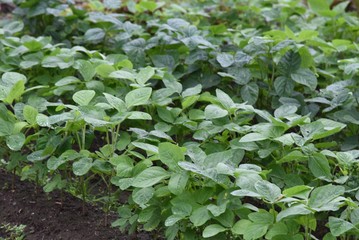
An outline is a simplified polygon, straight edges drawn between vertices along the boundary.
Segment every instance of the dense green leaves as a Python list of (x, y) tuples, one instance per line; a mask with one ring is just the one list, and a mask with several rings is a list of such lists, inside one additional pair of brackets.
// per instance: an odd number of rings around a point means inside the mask
[[(71, 1), (54, 0), (47, 6), (26, 0), (18, 3), (13, 18), (0, 21), (0, 150), (3, 156), (0, 167), (21, 175), (22, 179), (33, 179), (42, 184), (46, 192), (58, 189), (68, 190), (86, 200), (102, 201), (106, 211), (118, 208), (119, 218), (113, 225), (124, 231), (155, 230), (169, 239), (203, 239), (316, 239), (355, 238), (358, 233), (359, 212), (358, 169), (359, 91), (357, 80), (359, 62), (357, 58), (358, 17), (347, 8), (348, 1), (334, 5), (331, 1), (307, 1), (307, 6), (296, 0), (280, 1), (180, 1), (175, 3), (151, 1), (89, 1), (85, 11)], [(128, 195), (128, 200), (119, 207), (118, 194)], [(92, 197), (92, 185), (96, 180), (101, 188)]]

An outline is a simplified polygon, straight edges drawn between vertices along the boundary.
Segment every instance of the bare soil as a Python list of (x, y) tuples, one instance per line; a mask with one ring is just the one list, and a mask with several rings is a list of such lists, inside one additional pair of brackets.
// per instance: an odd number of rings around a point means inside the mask
[[(26, 235), (25, 240), (94, 240), (121, 239), (125, 240), (140, 239), (144, 240), (151, 239), (157, 239), (149, 233), (137, 233), (130, 236), (122, 233), (117, 229), (105, 224), (105, 215), (103, 211), (96, 206), (88, 205), (86, 213), (82, 215), (82, 201), (79, 199), (68, 194), (64, 194), (62, 206), (60, 192), (54, 192), (47, 194), (41, 191), (35, 192), (35, 185), (27, 181), (22, 181), (17, 177), (15, 177), (15, 189), (11, 190), (12, 175), (0, 169), (0, 224), (9, 223), (13, 225), (26, 225), (25, 233)], [(8, 237), (3, 230), (0, 230), (0, 239)], [(116, 219), (115, 214), (109, 217), (110, 222)]]

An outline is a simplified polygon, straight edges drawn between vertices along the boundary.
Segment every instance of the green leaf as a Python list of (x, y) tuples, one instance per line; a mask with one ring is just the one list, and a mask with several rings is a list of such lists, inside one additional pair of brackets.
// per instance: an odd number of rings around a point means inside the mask
[(180, 215), (172, 215), (168, 217), (165, 221), (165, 226), (168, 227), (172, 226), (178, 222), (179, 221), (185, 218), (184, 216)]
[(135, 77), (136, 76), (132, 73), (128, 71), (122, 70), (117, 70), (119, 71), (114, 71), (110, 73), (109, 77), (114, 78), (123, 79), (127, 79), (133, 81), (134, 81)]
[(155, 146), (154, 145), (140, 142), (132, 142), (131, 144), (150, 153), (151, 154), (158, 154), (158, 148)]
[(264, 180), (263, 180), (255, 183), (255, 189), (256, 189), (258, 194), (259, 194), (271, 203), (278, 201), (281, 196), (281, 189), (277, 186), (276, 185)]
[(338, 209), (339, 207), (335, 204), (331, 204), (331, 202), (340, 196), (344, 194), (345, 190), (346, 189), (342, 186), (335, 186), (331, 184), (323, 186), (314, 189), (311, 194), (308, 204), (309, 207), (314, 209), (318, 211), (322, 211), (329, 210), (333, 211)]
[(206, 238), (212, 237), (218, 234), (218, 233), (226, 231), (226, 230), (227, 229), (222, 226), (218, 224), (212, 224), (208, 226), (204, 229), (204, 230), (202, 234), (203, 237)]
[(26, 121), (31, 125), (36, 125), (37, 123), (37, 117), (38, 113), (37, 109), (29, 105), (25, 105), (23, 109), (23, 115)]
[(299, 197), (305, 199), (307, 199), (309, 196), (310, 191), (314, 188), (311, 187), (306, 185), (300, 185), (296, 186), (286, 189), (283, 191), (283, 195), (287, 197), (294, 197), (292, 196)]
[(259, 89), (258, 85), (254, 82), (251, 82), (247, 84), (243, 86), (242, 85), (241, 91), (241, 95), (242, 99), (248, 103), (248, 104), (252, 105), (257, 101), (259, 93)]
[(124, 178), (126, 177), (130, 177), (132, 176), (133, 164), (133, 160), (129, 157), (125, 155), (120, 155), (122, 156), (113, 157), (115, 158), (110, 159), (111, 164), (115, 165), (116, 167), (117, 176)]
[(264, 140), (268, 139), (268, 137), (261, 135), (263, 134), (257, 133), (250, 133), (242, 137), (239, 141), (240, 142), (255, 142)]
[(294, 84), (291, 78), (284, 76), (280, 76), (276, 78), (274, 82), (274, 88), (276, 92), (279, 96), (290, 96), (292, 93), (294, 88)]
[(27, 155), (27, 159), (28, 161), (33, 162), (41, 161), (49, 157), (50, 156), (46, 154), (45, 155), (44, 150), (39, 150), (37, 151), (30, 153), (32, 154)]
[(196, 227), (201, 226), (207, 222), (211, 217), (208, 210), (206, 206), (202, 206), (193, 211), (193, 212), (189, 219), (193, 224)]
[(184, 172), (176, 173), (172, 174), (168, 184), (169, 191), (174, 194), (177, 195), (179, 195), (185, 190), (189, 177), (188, 173), (183, 171)]
[(91, 62), (83, 60), (79, 60), (78, 62), (79, 64), (79, 68), (78, 70), (85, 81), (89, 81), (92, 80), (92, 79), (96, 73), (96, 69)]
[(154, 69), (153, 68), (148, 66), (148, 67), (141, 69), (139, 73), (137, 74), (136, 79), (137, 83), (141, 85), (144, 85), (155, 73)]
[(172, 170), (179, 170), (178, 162), (184, 161), (184, 154), (182, 149), (178, 146), (171, 143), (162, 143), (160, 144), (159, 145), (159, 157), (161, 161), (162, 162)]
[(128, 116), (127, 119), (142, 120), (152, 120), (152, 116), (149, 114), (144, 112), (136, 111), (131, 111)]
[(318, 178), (324, 178), (328, 180), (332, 179), (331, 169), (329, 165), (329, 163), (326, 157), (322, 154), (318, 153), (314, 153), (311, 157), (310, 155), (308, 161), (308, 166), (313, 175)]
[(300, 129), (302, 134), (305, 138), (307, 140), (315, 140), (327, 137), (341, 131), (346, 125), (332, 120), (322, 118), (314, 122), (300, 126)]
[(308, 3), (313, 12), (314, 12), (319, 15), (328, 17), (332, 17), (336, 15), (336, 13), (335, 12), (330, 10), (330, 2), (332, 1), (324, 0), (308, 0)]
[(12, 104), (13, 101), (19, 99), (25, 91), (25, 82), (21, 80), (17, 82), (11, 87), (11, 88), (8, 94), (4, 100), (4, 102), (11, 104)]
[(130, 107), (136, 106), (143, 105), (147, 103), (151, 96), (152, 90), (152, 88), (146, 87), (144, 88), (136, 89), (131, 91), (125, 96), (125, 100), (127, 108), (132, 108)]
[(91, 28), (93, 29), (88, 29), (84, 35), (84, 39), (85, 41), (90, 43), (95, 44), (102, 42), (106, 34), (104, 30), (100, 28)]
[(78, 78), (72, 76), (68, 76), (66, 77), (65, 77), (59, 80), (55, 83), (55, 86), (61, 87), (62, 86), (70, 85), (81, 82)]
[(332, 234), (337, 237), (349, 231), (354, 228), (356, 227), (351, 223), (342, 219), (334, 217), (329, 217), (329, 227)]
[(231, 55), (227, 53), (222, 53), (218, 54), (216, 58), (217, 60), (223, 68), (226, 68), (230, 66), (234, 63), (234, 59), (233, 55)]
[(252, 226), (252, 222), (248, 220), (244, 219), (240, 219), (242, 220), (237, 221), (233, 226), (231, 230), (234, 234), (241, 235), (245, 234), (246, 230), (247, 229), (248, 229), (251, 224)]
[(170, 177), (170, 174), (164, 169), (160, 167), (154, 166), (156, 167), (151, 167), (146, 169), (140, 173), (135, 177), (133, 181), (132, 186), (140, 188), (144, 188), (152, 186), (156, 184), (166, 178)]
[(314, 91), (316, 89), (317, 85), (317, 79), (313, 72), (308, 69), (298, 69), (297, 71), (291, 74), (291, 78), (296, 82), (300, 84), (304, 85), (310, 88), (310, 90)]
[(278, 72), (283, 76), (288, 77), (290, 77), (291, 74), (295, 72), (300, 68), (301, 64), (301, 58), (300, 54), (291, 50), (290, 50), (285, 53), (285, 54), (280, 60), (277, 67), (278, 68)]
[(301, 215), (307, 215), (313, 212), (310, 211), (310, 210), (305, 207), (305, 205), (302, 204), (298, 205), (292, 206), (288, 208), (281, 211), (277, 216), (277, 222), (279, 222), (283, 219), (287, 217)]
[(86, 174), (91, 169), (92, 165), (92, 158), (84, 157), (73, 163), (72, 168), (73, 166), (73, 173), (77, 176), (82, 176)]
[(25, 142), (25, 135), (22, 133), (17, 133), (19, 134), (11, 135), (6, 137), (6, 144), (9, 148), (10, 149), (14, 151), (20, 151)]
[(110, 77), (113, 72), (115, 72), (116, 69), (111, 65), (109, 64), (104, 64), (106, 63), (102, 64), (101, 64), (96, 67), (95, 70), (97, 74), (104, 78), (106, 78)]
[(112, 95), (107, 93), (103, 93), (106, 99), (110, 105), (114, 108), (120, 113), (126, 112), (126, 105), (124, 101), (123, 100)]
[(280, 235), (284, 235), (287, 236), (288, 234), (288, 229), (285, 223), (281, 222), (277, 222), (270, 228), (265, 237), (267, 239), (272, 239), (276, 236)]
[(208, 105), (205, 109), (205, 111), (204, 113), (206, 118), (209, 119), (213, 119), (220, 118), (224, 117), (228, 115), (228, 111), (223, 109), (220, 107), (216, 105), (210, 104), (212, 105)]
[(155, 192), (154, 188), (150, 187), (145, 187), (147, 188), (137, 189), (135, 190), (132, 195), (132, 198), (134, 202), (143, 207), (144, 207), (147, 202), (154, 196), (154, 192)]
[(216, 89), (216, 95), (218, 99), (224, 108), (228, 110), (235, 106), (235, 104), (231, 98), (230, 98), (228, 94), (227, 94), (221, 90), (220, 89)]
[(268, 225), (265, 225), (257, 223), (251, 223), (244, 231), (244, 239), (247, 240), (261, 239), (261, 237), (265, 235), (268, 229)]
[(95, 91), (91, 90), (80, 90), (74, 94), (72, 98), (73, 98), (74, 102), (81, 106), (85, 106), (88, 105), (95, 95), (96, 94)]
[(270, 224), (274, 223), (274, 218), (272, 214), (266, 211), (262, 210), (258, 211), (260, 212), (256, 212), (248, 214), (248, 217), (252, 222), (257, 223), (270, 225)]
[(65, 186), (66, 182), (67, 181), (62, 180), (62, 179), (60, 174), (56, 174), (43, 188), (44, 192), (51, 192), (57, 188), (61, 189), (61, 188)]

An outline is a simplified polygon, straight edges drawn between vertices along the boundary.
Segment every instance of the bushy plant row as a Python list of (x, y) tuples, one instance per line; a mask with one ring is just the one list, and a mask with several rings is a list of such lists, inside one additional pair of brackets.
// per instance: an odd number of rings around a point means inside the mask
[(17, 0), (13, 18), (1, 21), (0, 36), (0, 127), (2, 166), (26, 179), (34, 179), (48, 192), (58, 189), (70, 191), (86, 200), (93, 200), (89, 194), (96, 178), (106, 186), (100, 200), (110, 209), (125, 192), (130, 194), (126, 204), (118, 206), (119, 219), (112, 226), (131, 232), (141, 229), (162, 232), (167, 239), (294, 239), (357, 239), (359, 234), (359, 114), (358, 53), (359, 21), (355, 13), (346, 12), (347, 0), (331, 9), (329, 0), (311, 0), (305, 5), (300, 1), (190, 1), (174, 3), (147, 1), (91, 1), (80, 3), (51, 0)]

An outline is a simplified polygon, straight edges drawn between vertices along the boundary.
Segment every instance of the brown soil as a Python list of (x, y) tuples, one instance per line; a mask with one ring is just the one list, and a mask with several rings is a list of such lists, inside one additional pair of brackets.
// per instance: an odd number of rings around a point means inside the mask
[[(0, 169), (0, 224), (9, 223), (13, 225), (26, 225), (25, 233), (26, 235), (25, 240), (97, 240), (118, 239), (124, 240), (137, 239), (156, 239), (148, 233), (138, 233), (130, 236), (123, 234), (118, 230), (105, 225), (105, 214), (98, 208), (88, 205), (86, 214), (82, 214), (82, 201), (68, 194), (65, 194), (62, 206), (59, 192), (54, 192), (50, 194), (46, 194), (40, 190), (36, 195), (34, 191), (35, 187), (33, 183), (25, 181), (23, 182), (16, 176), (15, 190), (11, 190), (11, 184), (12, 176)], [(6, 237), (4, 230), (0, 231), (0, 239)], [(116, 220), (116, 215), (110, 217), (110, 221)]]

